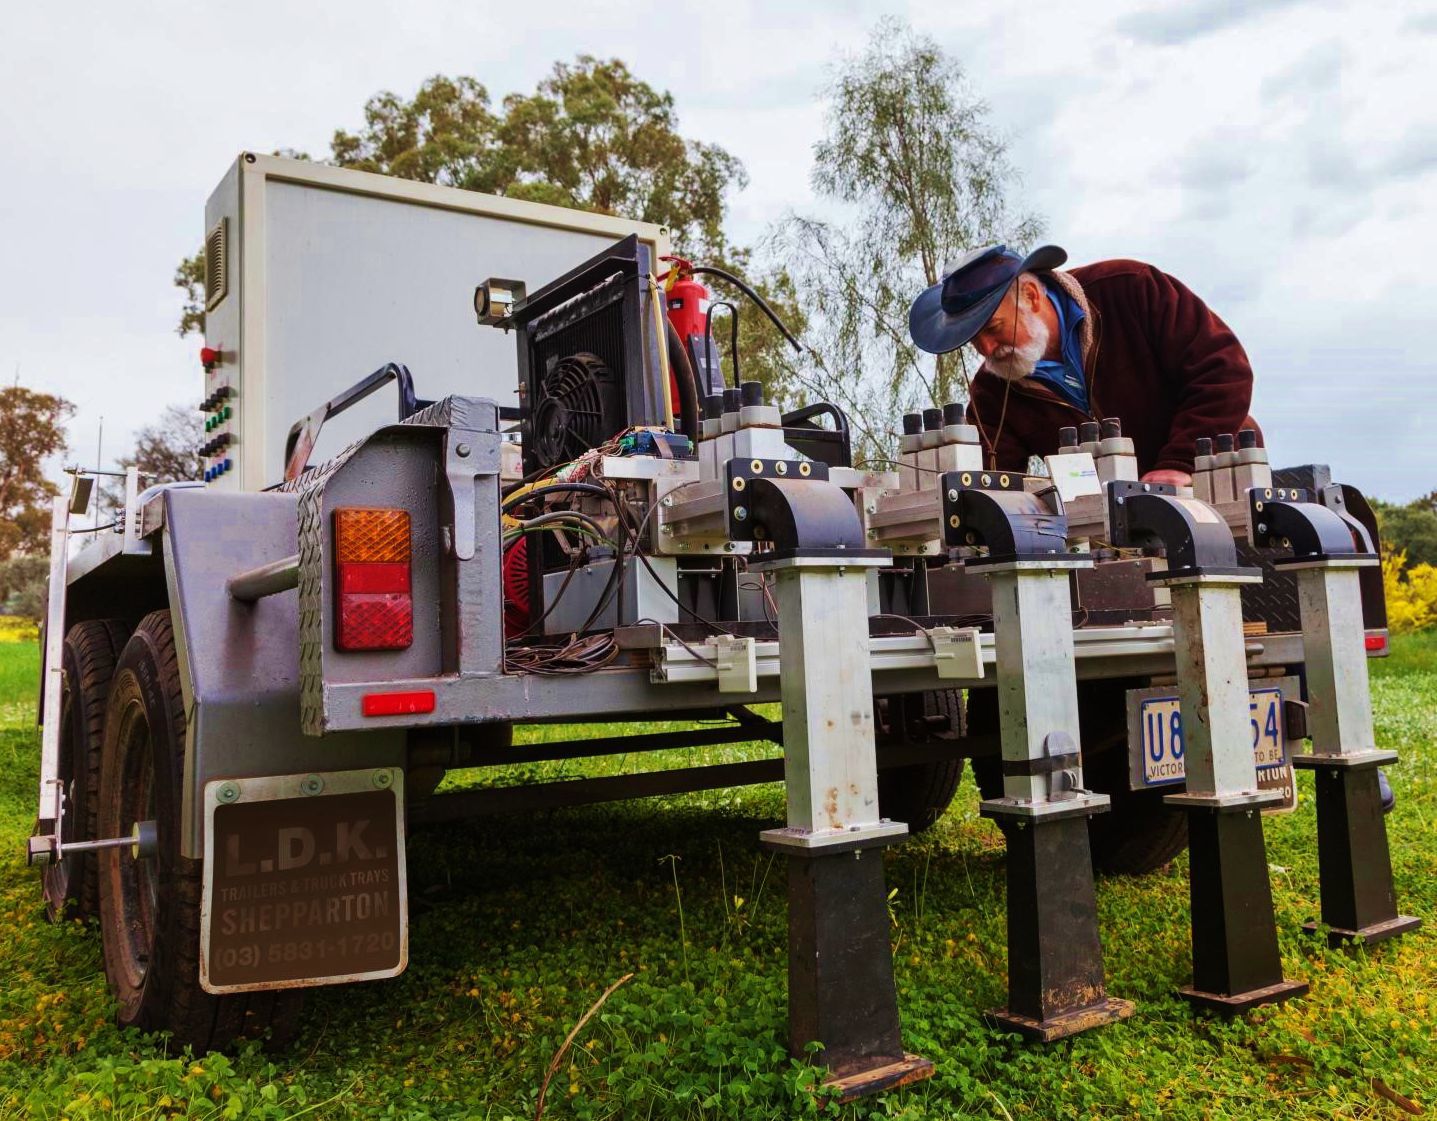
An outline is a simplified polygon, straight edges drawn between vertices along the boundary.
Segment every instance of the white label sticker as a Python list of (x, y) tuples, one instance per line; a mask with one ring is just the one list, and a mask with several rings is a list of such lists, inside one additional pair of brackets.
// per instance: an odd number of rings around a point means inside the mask
[(1101, 495), (1102, 483), (1098, 476), (1093, 456), (1086, 451), (1045, 457), (1045, 462), (1054, 485), (1063, 501), (1068, 502), (1076, 498), (1089, 495)]

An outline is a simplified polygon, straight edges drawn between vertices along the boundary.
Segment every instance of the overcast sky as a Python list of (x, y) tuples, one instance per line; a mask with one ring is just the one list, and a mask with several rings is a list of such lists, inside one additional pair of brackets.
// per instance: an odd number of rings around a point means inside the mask
[(1309, 0), (903, 4), (845, 2), (605, 4), (284, 3), (200, 4), (189, 2), (6, 4), (0, 36), (0, 376), (63, 394), (77, 405), (71, 454), (91, 463), (102, 413), (106, 459), (129, 448), (131, 433), (166, 404), (199, 398), (198, 341), (174, 336), (179, 303), (172, 269), (201, 239), (204, 201), (239, 151), (291, 147), (323, 155), (335, 127), (357, 127), (365, 99), (382, 88), (408, 95), (431, 73), (476, 75), (494, 95), (530, 90), (554, 62), (583, 52), (622, 58), (650, 84), (673, 91), (685, 134), (721, 144), (745, 162), (751, 183), (731, 200), (732, 234), (751, 241), (788, 209), (810, 210), (810, 150), (823, 125), (818, 95), (832, 59), (858, 50), (881, 15), (900, 14), (962, 61), (1023, 173), (1021, 203), (1045, 216), (1049, 235), (1077, 263), (1115, 256), (1143, 258), (1185, 280), (1237, 330), (1257, 370), (1254, 409), (1278, 463), (1331, 462), (1335, 475), (1379, 496), (1402, 501), (1437, 488), (1433, 327), (1437, 274), (1427, 260), (1437, 252), (1437, 5)]

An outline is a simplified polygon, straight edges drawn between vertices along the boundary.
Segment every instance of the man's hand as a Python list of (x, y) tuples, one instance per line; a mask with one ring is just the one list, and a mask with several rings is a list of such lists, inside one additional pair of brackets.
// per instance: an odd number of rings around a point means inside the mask
[(1189, 488), (1192, 484), (1192, 475), (1176, 470), (1154, 470), (1143, 475), (1140, 481), (1146, 483), (1165, 484)]

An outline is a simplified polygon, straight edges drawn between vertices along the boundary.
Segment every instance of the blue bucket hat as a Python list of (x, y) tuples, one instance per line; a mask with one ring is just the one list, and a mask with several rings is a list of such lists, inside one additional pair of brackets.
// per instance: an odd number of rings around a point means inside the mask
[(1057, 246), (1043, 246), (1023, 257), (1000, 244), (972, 251), (953, 266), (939, 283), (923, 291), (911, 306), (909, 325), (913, 341), (922, 350), (936, 354), (948, 352), (964, 345), (980, 332), (996, 310), (1012, 281), (1023, 272), (1055, 269), (1067, 260), (1066, 252)]

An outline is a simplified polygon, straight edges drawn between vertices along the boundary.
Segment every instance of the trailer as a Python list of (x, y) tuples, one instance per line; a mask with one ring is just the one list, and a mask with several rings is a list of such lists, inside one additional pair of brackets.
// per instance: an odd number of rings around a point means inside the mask
[[(28, 847), (52, 916), (96, 915), (120, 1023), (164, 1031), (200, 1052), (246, 1035), (291, 1032), (304, 988), (394, 977), (408, 964), (407, 832), (486, 814), (783, 780), (787, 816), (758, 838), (788, 865), (790, 1048), (803, 1056), (815, 1040), (839, 1095), (851, 1098), (927, 1077), (933, 1064), (904, 1050), (888, 937), (882, 851), (939, 819), (968, 764), (1007, 843), (1009, 998), (995, 1025), (1047, 1041), (1132, 1015), (1133, 1004), (1105, 990), (1093, 870), (1141, 874), (1191, 846), (1194, 1004), (1227, 1012), (1300, 995), (1306, 983), (1281, 976), (1261, 820), (1294, 804), (1294, 767), (1317, 769), (1322, 931), (1375, 943), (1417, 925), (1398, 912), (1379, 798), (1366, 660), (1387, 648), (1374, 519), (1363, 497), (1316, 466), (1274, 472), (1252, 434), (1220, 434), (1200, 454), (1192, 495), (1142, 482), (1116, 419), (1069, 433), (1041, 476), (990, 470), (960, 403), (904, 417), (897, 471), (854, 463), (843, 411), (823, 401), (784, 412), (755, 383), (728, 386), (701, 276), (753, 297), (746, 314), (773, 314), (737, 277), (671, 257), (665, 228), (272, 157), (242, 154), (206, 208), (205, 471), (200, 482), (146, 487), (132, 469), (118, 526), (72, 550), (69, 518), (88, 504), (86, 476), (54, 507), (51, 593), (45, 633), (39, 813)], [(755, 740), (782, 745), (782, 759), (494, 789), (437, 792), (450, 769)], [(691, 731), (513, 746), (515, 724), (658, 721), (706, 721)]]

